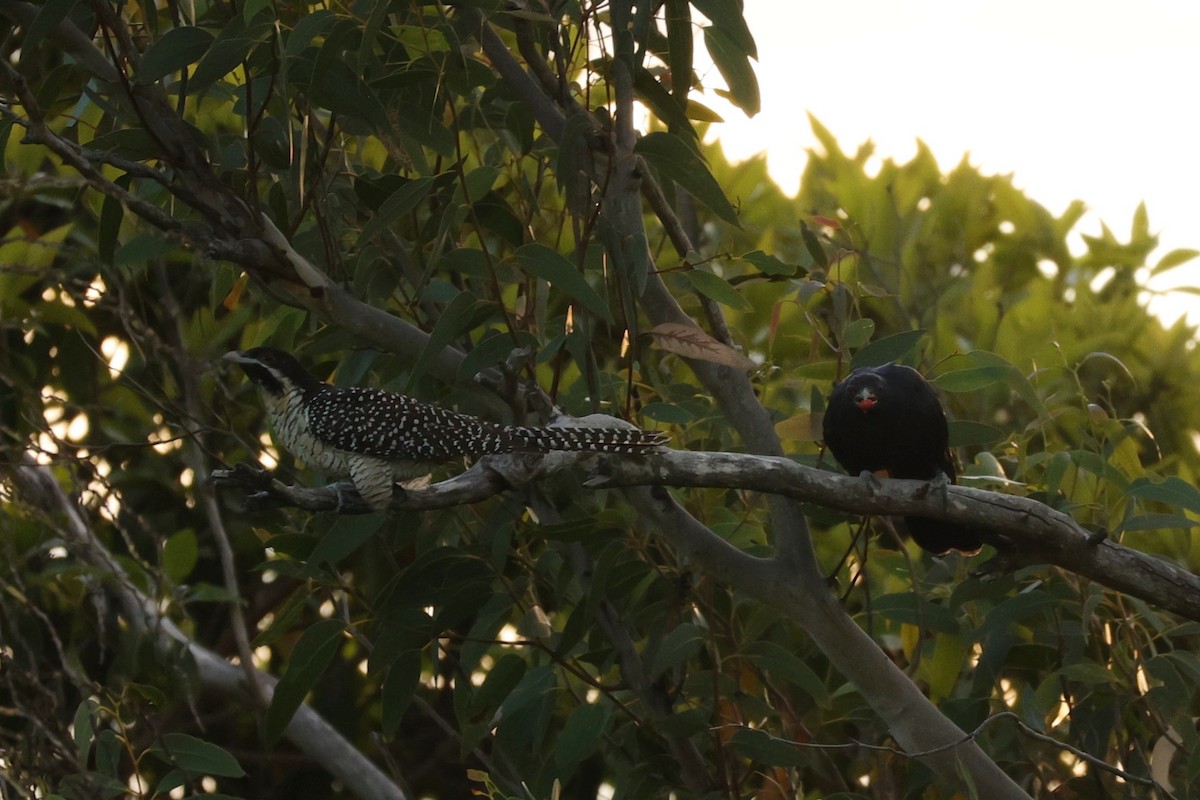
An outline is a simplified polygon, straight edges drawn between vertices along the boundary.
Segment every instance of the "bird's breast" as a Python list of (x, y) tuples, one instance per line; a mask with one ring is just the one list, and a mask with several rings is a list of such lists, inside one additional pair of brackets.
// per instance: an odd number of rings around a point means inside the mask
[(302, 396), (298, 390), (279, 395), (269, 395), (264, 398), (275, 436), (280, 444), (293, 455), (312, 468), (337, 477), (349, 477), (350, 469), (345, 453), (330, 446), (315, 435), (309, 423)]

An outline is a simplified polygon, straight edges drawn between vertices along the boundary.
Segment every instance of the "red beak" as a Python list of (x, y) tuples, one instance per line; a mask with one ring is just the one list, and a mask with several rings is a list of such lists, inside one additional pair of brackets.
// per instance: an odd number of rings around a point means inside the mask
[(879, 402), (873, 392), (868, 389), (863, 389), (854, 398), (855, 405), (863, 412), (868, 412)]

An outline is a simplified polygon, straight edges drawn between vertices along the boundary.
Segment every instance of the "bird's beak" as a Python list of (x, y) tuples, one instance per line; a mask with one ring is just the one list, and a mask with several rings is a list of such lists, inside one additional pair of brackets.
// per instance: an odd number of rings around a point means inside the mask
[(245, 356), (243, 352), (234, 350), (228, 352), (222, 356), (222, 360), (231, 361), (231, 362), (241, 364), (252, 363), (253, 360)]
[(868, 389), (864, 389), (856, 395), (854, 400), (855, 404), (861, 411), (866, 412), (871, 410), (878, 402), (876, 396)]

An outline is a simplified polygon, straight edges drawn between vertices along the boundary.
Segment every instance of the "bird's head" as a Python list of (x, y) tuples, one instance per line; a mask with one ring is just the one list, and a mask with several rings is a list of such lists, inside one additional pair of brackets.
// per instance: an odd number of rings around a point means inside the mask
[(901, 364), (889, 363), (880, 366), (855, 369), (834, 392), (863, 413), (883, 413), (889, 405), (902, 407), (924, 397), (934, 397), (933, 390), (917, 370)]
[(882, 376), (872, 371), (860, 370), (848, 378), (846, 392), (854, 406), (864, 413), (870, 412), (884, 397), (886, 393), (886, 382)]
[(297, 389), (307, 393), (320, 388), (326, 385), (307, 372), (299, 362), (287, 352), (269, 347), (256, 347), (243, 351), (230, 351), (223, 358), (239, 365), (251, 381), (268, 394), (279, 397)]

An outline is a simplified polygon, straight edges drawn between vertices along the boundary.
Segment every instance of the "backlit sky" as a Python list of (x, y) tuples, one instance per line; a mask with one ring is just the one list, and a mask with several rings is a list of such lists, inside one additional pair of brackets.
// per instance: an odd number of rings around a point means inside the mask
[[(758, 43), (762, 111), (751, 120), (730, 107), (719, 108), (726, 122), (714, 128), (727, 152), (735, 160), (766, 150), (771, 174), (789, 194), (796, 192), (808, 148), (816, 146), (805, 115), (811, 110), (850, 153), (867, 138), (875, 141), (877, 154), (903, 161), (913, 156), (917, 137), (928, 143), (944, 171), (958, 163), (965, 152), (986, 173), (1014, 173), (1017, 186), (1058, 215), (1072, 199), (1083, 199), (1092, 210), (1075, 230), (1093, 235), (1105, 221), (1121, 241), (1127, 239), (1134, 208), (1144, 200), (1160, 244), (1150, 263), (1176, 247), (1200, 248), (1200, 3), (1183, 0), (1039, 0), (745, 0), (747, 22)], [(1188, 311), (1190, 320), (1200, 324), (1200, 298), (1177, 294), (1153, 305), (1169, 321)], [(1170, 282), (1200, 286), (1200, 259), (1166, 274)], [(703, 79), (720, 81), (715, 71)]]

